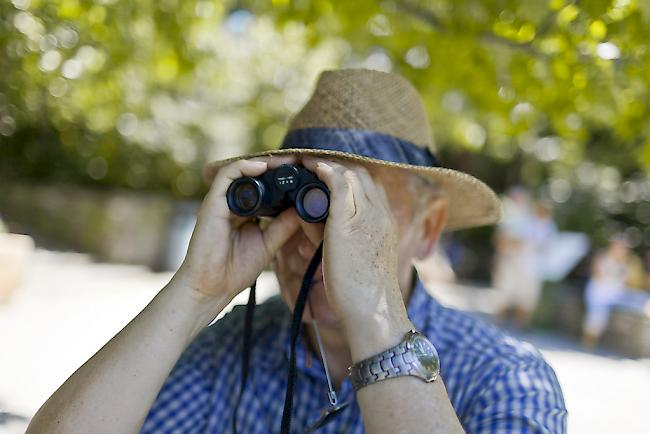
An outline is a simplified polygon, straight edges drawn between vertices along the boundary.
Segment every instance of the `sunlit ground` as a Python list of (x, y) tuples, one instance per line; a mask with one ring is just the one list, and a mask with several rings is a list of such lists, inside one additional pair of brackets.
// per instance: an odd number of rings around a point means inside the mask
[[(49, 395), (80, 365), (135, 315), (171, 277), (170, 273), (153, 273), (142, 267), (93, 263), (84, 255), (56, 253), (39, 250), (33, 256), (28, 278), (9, 304), (0, 306), (0, 433), (23, 433), (28, 420)], [(555, 369), (562, 384), (570, 414), (569, 433), (647, 433), (648, 421), (647, 415), (650, 392), (650, 361), (633, 360), (608, 354), (582, 352), (571, 339), (540, 333), (532, 333), (523, 337), (538, 346)], [(264, 276), (260, 291), (260, 298), (265, 298), (275, 290), (271, 276)], [(462, 306), (463, 301), (460, 297), (453, 302)], [(237, 301), (242, 303), (246, 300), (243, 294)]]

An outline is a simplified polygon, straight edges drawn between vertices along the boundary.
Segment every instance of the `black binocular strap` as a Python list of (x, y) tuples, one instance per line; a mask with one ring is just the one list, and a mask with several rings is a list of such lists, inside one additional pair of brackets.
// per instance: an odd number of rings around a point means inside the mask
[[(294, 387), (296, 372), (296, 348), (297, 340), (300, 335), (303, 316), (308, 294), (312, 284), (315, 273), (322, 260), (323, 243), (321, 242), (310, 262), (303, 279), (302, 285), (295, 304), (292, 318), (290, 334), (290, 362), (287, 379), (287, 383), (281, 428), (281, 434), (290, 434)], [(233, 413), (233, 433), (237, 434), (237, 419), (236, 415), (247, 379), (249, 368), (250, 344), (254, 311), (256, 305), (255, 292), (256, 282), (251, 287), (246, 310), (243, 338), (242, 365), (242, 374), (239, 395)]]
[(249, 368), (250, 344), (250, 339), (252, 332), (253, 317), (256, 304), (256, 280), (250, 288), (249, 296), (246, 308), (245, 317), (243, 336), (243, 348), (241, 362), (242, 373), (239, 393), (233, 412), (233, 433), (237, 434), (237, 413), (247, 380)]
[(321, 242), (310, 262), (304, 277), (301, 288), (295, 303), (291, 326), (291, 345), (290, 360), (282, 421), (281, 430), (281, 434), (290, 434), (294, 385), (296, 373), (296, 344), (301, 331), (302, 319), (307, 299), (308, 293), (311, 287), (314, 275), (321, 262), (322, 258), (323, 243)]

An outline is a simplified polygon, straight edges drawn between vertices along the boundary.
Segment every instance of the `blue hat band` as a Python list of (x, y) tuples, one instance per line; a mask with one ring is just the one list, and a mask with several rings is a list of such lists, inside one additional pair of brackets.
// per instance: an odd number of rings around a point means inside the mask
[(320, 128), (307, 128), (290, 131), (284, 138), (281, 148), (286, 149), (290, 148), (315, 149), (338, 151), (364, 156), (375, 159), (399, 163), (404, 163), (418, 166), (441, 167), (437, 158), (426, 148), (418, 147), (412, 143), (387, 134), (371, 131), (342, 128)]

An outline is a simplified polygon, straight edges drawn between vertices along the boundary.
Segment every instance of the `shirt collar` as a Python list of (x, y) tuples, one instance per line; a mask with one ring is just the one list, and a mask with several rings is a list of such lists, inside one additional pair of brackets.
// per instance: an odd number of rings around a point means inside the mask
[[(407, 309), (410, 319), (416, 330), (429, 334), (432, 325), (430, 320), (441, 306), (434, 298), (429, 295), (421, 281), (416, 277), (415, 283), (409, 299)], [(273, 367), (277, 368), (287, 364), (290, 356), (290, 336), (291, 314), (290, 309), (285, 309), (278, 325), (278, 332), (271, 341), (259, 346), (258, 351), (262, 351), (266, 354), (260, 359), (260, 363), (267, 363)], [(315, 354), (311, 354), (306, 345), (304, 339), (300, 338), (296, 346), (296, 365), (299, 371), (325, 379), (322, 363)]]

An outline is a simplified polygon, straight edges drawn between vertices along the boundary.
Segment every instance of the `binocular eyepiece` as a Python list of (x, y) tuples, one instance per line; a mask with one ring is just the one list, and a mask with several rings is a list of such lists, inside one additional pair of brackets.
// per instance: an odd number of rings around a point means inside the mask
[(256, 177), (242, 177), (234, 180), (228, 188), (226, 197), (229, 208), (233, 213), (242, 216), (275, 216), (288, 207), (295, 206), (298, 215), (307, 222), (316, 223), (324, 221), (327, 217), (329, 209), (329, 191), (326, 185), (311, 172), (303, 167), (285, 164)]

